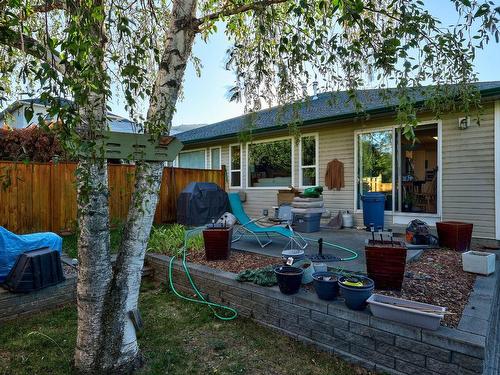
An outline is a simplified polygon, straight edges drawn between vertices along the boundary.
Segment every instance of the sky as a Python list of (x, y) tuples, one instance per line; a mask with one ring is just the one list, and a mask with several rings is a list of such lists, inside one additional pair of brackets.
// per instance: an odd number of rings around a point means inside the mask
[[(226, 51), (230, 44), (223, 32), (223, 27), (220, 27), (218, 32), (206, 43), (198, 38), (193, 49), (194, 55), (201, 59), (203, 66), (201, 77), (196, 76), (193, 66), (189, 65), (186, 72), (184, 87), (184, 98), (178, 104), (176, 113), (173, 120), (173, 125), (190, 124), (208, 124), (220, 121), (243, 114), (243, 103), (230, 103), (226, 97), (227, 90), (234, 83), (234, 76), (232, 72), (225, 70), (224, 65)], [(500, 45), (492, 42), (483, 50), (478, 50), (475, 63), (480, 81), (487, 81), (500, 80), (500, 70), (498, 66), (500, 62)], [(458, 14), (450, 0), (426, 0), (425, 4), (428, 10), (435, 16), (440, 19), (445, 26), (455, 24), (458, 19)], [(123, 114), (117, 106), (116, 112)], [(496, 4), (500, 5), (500, 0), (495, 0)]]
[[(207, 43), (198, 37), (193, 48), (193, 54), (200, 59), (203, 66), (201, 76), (198, 77), (192, 64), (188, 65), (185, 76), (183, 99), (178, 102), (177, 109), (173, 119), (173, 125), (192, 124), (209, 124), (238, 116), (243, 114), (243, 103), (230, 103), (226, 96), (228, 89), (234, 84), (234, 76), (232, 72), (225, 70), (224, 66), (226, 51), (230, 45), (224, 33), (224, 28), (221, 24), (217, 33), (211, 36)], [(479, 80), (484, 81), (500, 80), (500, 45), (492, 42), (483, 50), (477, 50), (477, 57), (475, 63), (478, 74)], [(426, 0), (425, 3), (428, 10), (435, 16), (440, 19), (445, 26), (456, 23), (459, 18), (454, 6), (450, 0)], [(119, 98), (112, 100), (111, 105), (112, 112), (128, 118), (122, 102)], [(494, 0), (498, 7), (500, 4), (500, 0)]]

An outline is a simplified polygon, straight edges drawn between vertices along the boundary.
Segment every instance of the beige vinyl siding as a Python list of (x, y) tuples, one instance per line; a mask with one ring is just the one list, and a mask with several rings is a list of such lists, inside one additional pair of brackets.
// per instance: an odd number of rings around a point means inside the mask
[[(485, 107), (480, 126), (472, 124), (470, 128), (465, 130), (458, 130), (458, 114), (444, 116), (442, 120), (442, 220), (455, 220), (474, 223), (474, 237), (495, 238), (494, 169), (494, 147), (493, 120), (494, 114), (493, 105), (489, 104)], [(324, 194), (325, 207), (334, 215), (340, 210), (348, 210), (355, 213), (355, 225), (363, 226), (362, 213), (354, 211), (355, 161), (354, 149), (355, 131), (390, 127), (394, 125), (394, 119), (386, 117), (367, 121), (357, 121), (349, 120), (343, 123), (330, 124), (302, 129), (302, 134), (318, 133), (319, 139), (319, 182), (323, 187), (327, 163), (335, 158), (344, 163), (344, 171), (345, 187), (339, 191), (325, 189)], [(277, 189), (246, 189), (247, 185), (246, 144), (242, 144), (242, 189), (230, 189), (236, 191), (242, 190), (246, 191), (247, 200), (244, 205), (250, 217), (260, 217), (264, 208), (269, 209), (277, 205)], [(222, 143), (222, 164), (226, 165), (229, 174), (229, 145), (238, 142), (235, 140)], [(299, 161), (298, 157), (299, 147), (294, 145), (294, 186), (299, 186)], [(288, 130), (281, 132), (256, 136), (255, 140), (276, 138), (288, 135)], [(385, 220), (387, 226), (392, 225), (392, 215), (386, 211)], [(217, 144), (194, 145), (189, 148), (212, 147)], [(431, 116), (421, 116), (420, 121), (432, 120)]]
[(474, 236), (479, 237), (494, 238), (495, 234), (494, 147), (494, 111), (492, 103), (485, 107), (479, 126), (471, 119), (471, 126), (465, 130), (458, 130), (458, 116), (443, 116), (442, 169), (443, 211), (442, 220), (454, 220), (470, 222), (474, 223)]

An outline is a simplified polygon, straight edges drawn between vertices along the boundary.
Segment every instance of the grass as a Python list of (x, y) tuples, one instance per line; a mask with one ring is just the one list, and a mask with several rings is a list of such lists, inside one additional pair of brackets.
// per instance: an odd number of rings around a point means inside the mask
[[(230, 322), (217, 321), (206, 307), (180, 301), (167, 291), (152, 285), (147, 285), (141, 294), (140, 304), (145, 330), (138, 340), (146, 361), (140, 374), (295, 374), (323, 375), (328, 374), (344, 375), (357, 373), (357, 369), (342, 361), (260, 326), (248, 319), (240, 318)], [(33, 317), (3, 324), (0, 334), (0, 374), (71, 374), (71, 364), (75, 343), (76, 323), (76, 309), (73, 305), (55, 311), (39, 314)]]
[[(153, 226), (148, 245), (148, 250), (158, 253), (169, 255), (176, 255), (184, 243), (185, 230), (184, 226), (177, 224), (170, 224), (172, 225)], [(77, 258), (77, 238), (76, 234), (72, 234), (63, 237), (63, 252), (72, 258)], [(119, 249), (123, 227), (121, 224), (110, 230), (110, 239), (111, 253), (116, 253)], [(202, 234), (197, 234), (188, 239), (188, 246), (191, 251), (198, 251), (202, 250), (204, 245)]]
[[(72, 235), (67, 235), (63, 237), (63, 252), (72, 258), (77, 258), (78, 253), (77, 250), (77, 234), (70, 234)], [(122, 226), (117, 227), (110, 230), (110, 245), (112, 253), (116, 253), (120, 245), (121, 238), (122, 232)]]

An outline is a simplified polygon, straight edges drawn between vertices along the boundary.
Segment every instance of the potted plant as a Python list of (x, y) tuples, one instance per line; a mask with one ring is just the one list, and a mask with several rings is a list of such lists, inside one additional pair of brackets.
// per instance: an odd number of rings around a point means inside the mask
[(414, 194), (410, 192), (406, 192), (405, 196), (403, 200), (403, 207), (405, 212), (411, 212), (413, 208), (413, 206), (415, 202), (415, 198)]
[(291, 266), (279, 266), (274, 269), (276, 276), (279, 288), (281, 293), (289, 295), (294, 294), (298, 292), (301, 284), (304, 271), (303, 269)]
[(312, 276), (314, 283), (314, 287), (316, 292), (319, 299), (326, 300), (333, 300), (337, 297), (339, 290), (338, 279), (337, 275), (332, 272), (315, 272)]
[(343, 276), (339, 278), (338, 283), (343, 297), (344, 297), (346, 306), (353, 310), (363, 310), (367, 305), (366, 300), (371, 296), (374, 289), (374, 281), (367, 277), (359, 276)]

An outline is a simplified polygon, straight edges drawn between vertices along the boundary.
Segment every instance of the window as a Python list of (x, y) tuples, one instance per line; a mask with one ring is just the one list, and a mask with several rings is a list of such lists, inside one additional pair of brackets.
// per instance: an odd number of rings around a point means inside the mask
[(206, 168), (206, 154), (205, 149), (200, 150), (186, 151), (179, 153), (178, 157), (178, 161), (177, 165), (181, 168), (204, 169)]
[(300, 146), (300, 171), (299, 169), (300, 177), (300, 187), (306, 187), (315, 186), (319, 184), (318, 163), (318, 139), (317, 135), (306, 135), (301, 137)]
[(357, 208), (362, 209), (361, 196), (368, 192), (380, 192), (386, 195), (385, 210), (392, 210), (393, 173), (393, 129), (388, 130), (357, 134)]
[(248, 188), (267, 188), (288, 187), (292, 185), (292, 155), (293, 151), (292, 138), (286, 139), (248, 144)]
[(230, 145), (230, 160), (229, 164), (230, 168), (229, 172), (230, 180), (230, 187), (241, 187), (241, 145)]
[(210, 169), (215, 169), (217, 170), (221, 168), (221, 148), (219, 147), (212, 147), (214, 148), (210, 148)]

